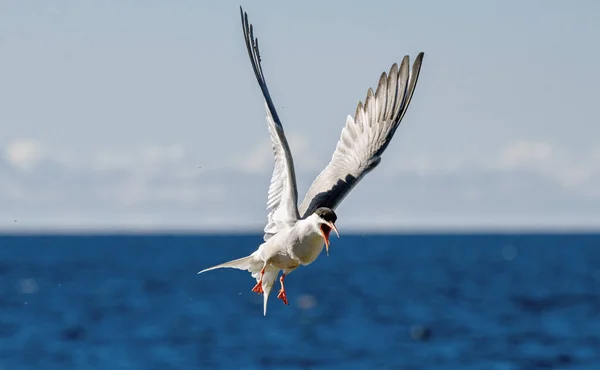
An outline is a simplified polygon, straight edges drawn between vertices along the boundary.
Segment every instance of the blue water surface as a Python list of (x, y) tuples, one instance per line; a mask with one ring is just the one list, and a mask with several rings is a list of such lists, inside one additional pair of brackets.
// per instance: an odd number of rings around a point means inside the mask
[(297, 269), (286, 280), (289, 307), (276, 298), (277, 286), (271, 296), (266, 318), (262, 314), (262, 297), (250, 291), (255, 282), (247, 272), (227, 269), (196, 275), (201, 269), (251, 253), (263, 239), (258, 235), (230, 235), (0, 236), (0, 370), (45, 369), (373, 369), (600, 369), (600, 235), (343, 235), (339, 240), (334, 236), (329, 258), (324, 253), (310, 266)]

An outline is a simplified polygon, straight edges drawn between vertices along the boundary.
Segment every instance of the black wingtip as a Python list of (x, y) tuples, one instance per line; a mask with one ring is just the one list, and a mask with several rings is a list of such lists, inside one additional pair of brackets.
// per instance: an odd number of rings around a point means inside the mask
[(424, 52), (419, 52), (419, 53), (415, 59), (415, 63), (417, 61), (422, 62), (422, 61), (424, 57)]
[(415, 59), (413, 63), (412, 74), (413, 75), (415, 80), (414, 85), (416, 85), (416, 81), (418, 78), (422, 64), (424, 56), (424, 52), (420, 52)]
[[(255, 38), (254, 46), (257, 59), (258, 63), (260, 64), (262, 62), (260, 52), (258, 41), (258, 38)], [(262, 67), (261, 70), (262, 72)]]

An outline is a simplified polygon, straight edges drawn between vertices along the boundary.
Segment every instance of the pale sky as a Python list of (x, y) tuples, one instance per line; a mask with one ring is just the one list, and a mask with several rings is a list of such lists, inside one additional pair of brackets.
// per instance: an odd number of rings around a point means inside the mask
[(600, 227), (600, 120), (596, 109), (600, 103), (600, 3), (593, 1), (346, 1), (260, 2), (140, 1), (73, 1), (49, 2), (0, 0), (0, 229), (8, 231), (81, 228), (217, 229), (260, 230), (265, 225), (267, 191), (273, 164), (262, 97), (246, 53), (239, 18), (240, 3), (248, 13), (260, 42), (264, 72), (295, 157), (300, 198), (330, 159), (346, 118), (393, 63), (426, 52), (420, 78), (410, 108), (378, 168), (364, 179), (337, 210), (340, 231), (482, 228)]

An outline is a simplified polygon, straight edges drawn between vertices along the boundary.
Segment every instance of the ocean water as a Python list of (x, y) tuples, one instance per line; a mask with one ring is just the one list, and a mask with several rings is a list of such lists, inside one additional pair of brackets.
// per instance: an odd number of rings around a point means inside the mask
[(323, 253), (313, 265), (295, 270), (286, 280), (289, 306), (276, 299), (277, 286), (273, 289), (266, 318), (262, 313), (262, 297), (250, 291), (256, 282), (246, 272), (228, 269), (196, 274), (201, 269), (251, 253), (261, 241), (261, 235), (0, 236), (0, 370), (48, 369), (395, 369), (525, 369), (600, 369), (600, 235), (344, 235), (338, 240), (334, 235), (329, 258)]

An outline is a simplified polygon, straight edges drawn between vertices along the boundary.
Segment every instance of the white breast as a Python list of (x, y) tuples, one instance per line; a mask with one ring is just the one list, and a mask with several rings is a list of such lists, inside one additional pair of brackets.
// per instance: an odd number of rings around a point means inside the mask
[(281, 230), (270, 238), (260, 246), (256, 253), (261, 260), (267, 261), (281, 269), (286, 269), (291, 267), (295, 267), (299, 264), (303, 265), (307, 265), (313, 262), (319, 255), (323, 249), (324, 245), (324, 241), (314, 220), (309, 218), (300, 220), (292, 226)]
[(319, 255), (323, 249), (325, 243), (322, 236), (318, 234), (314, 233), (310, 233), (303, 238), (298, 240), (298, 241), (292, 248), (292, 252), (296, 258), (302, 263), (300, 264), (307, 265), (313, 262)]

